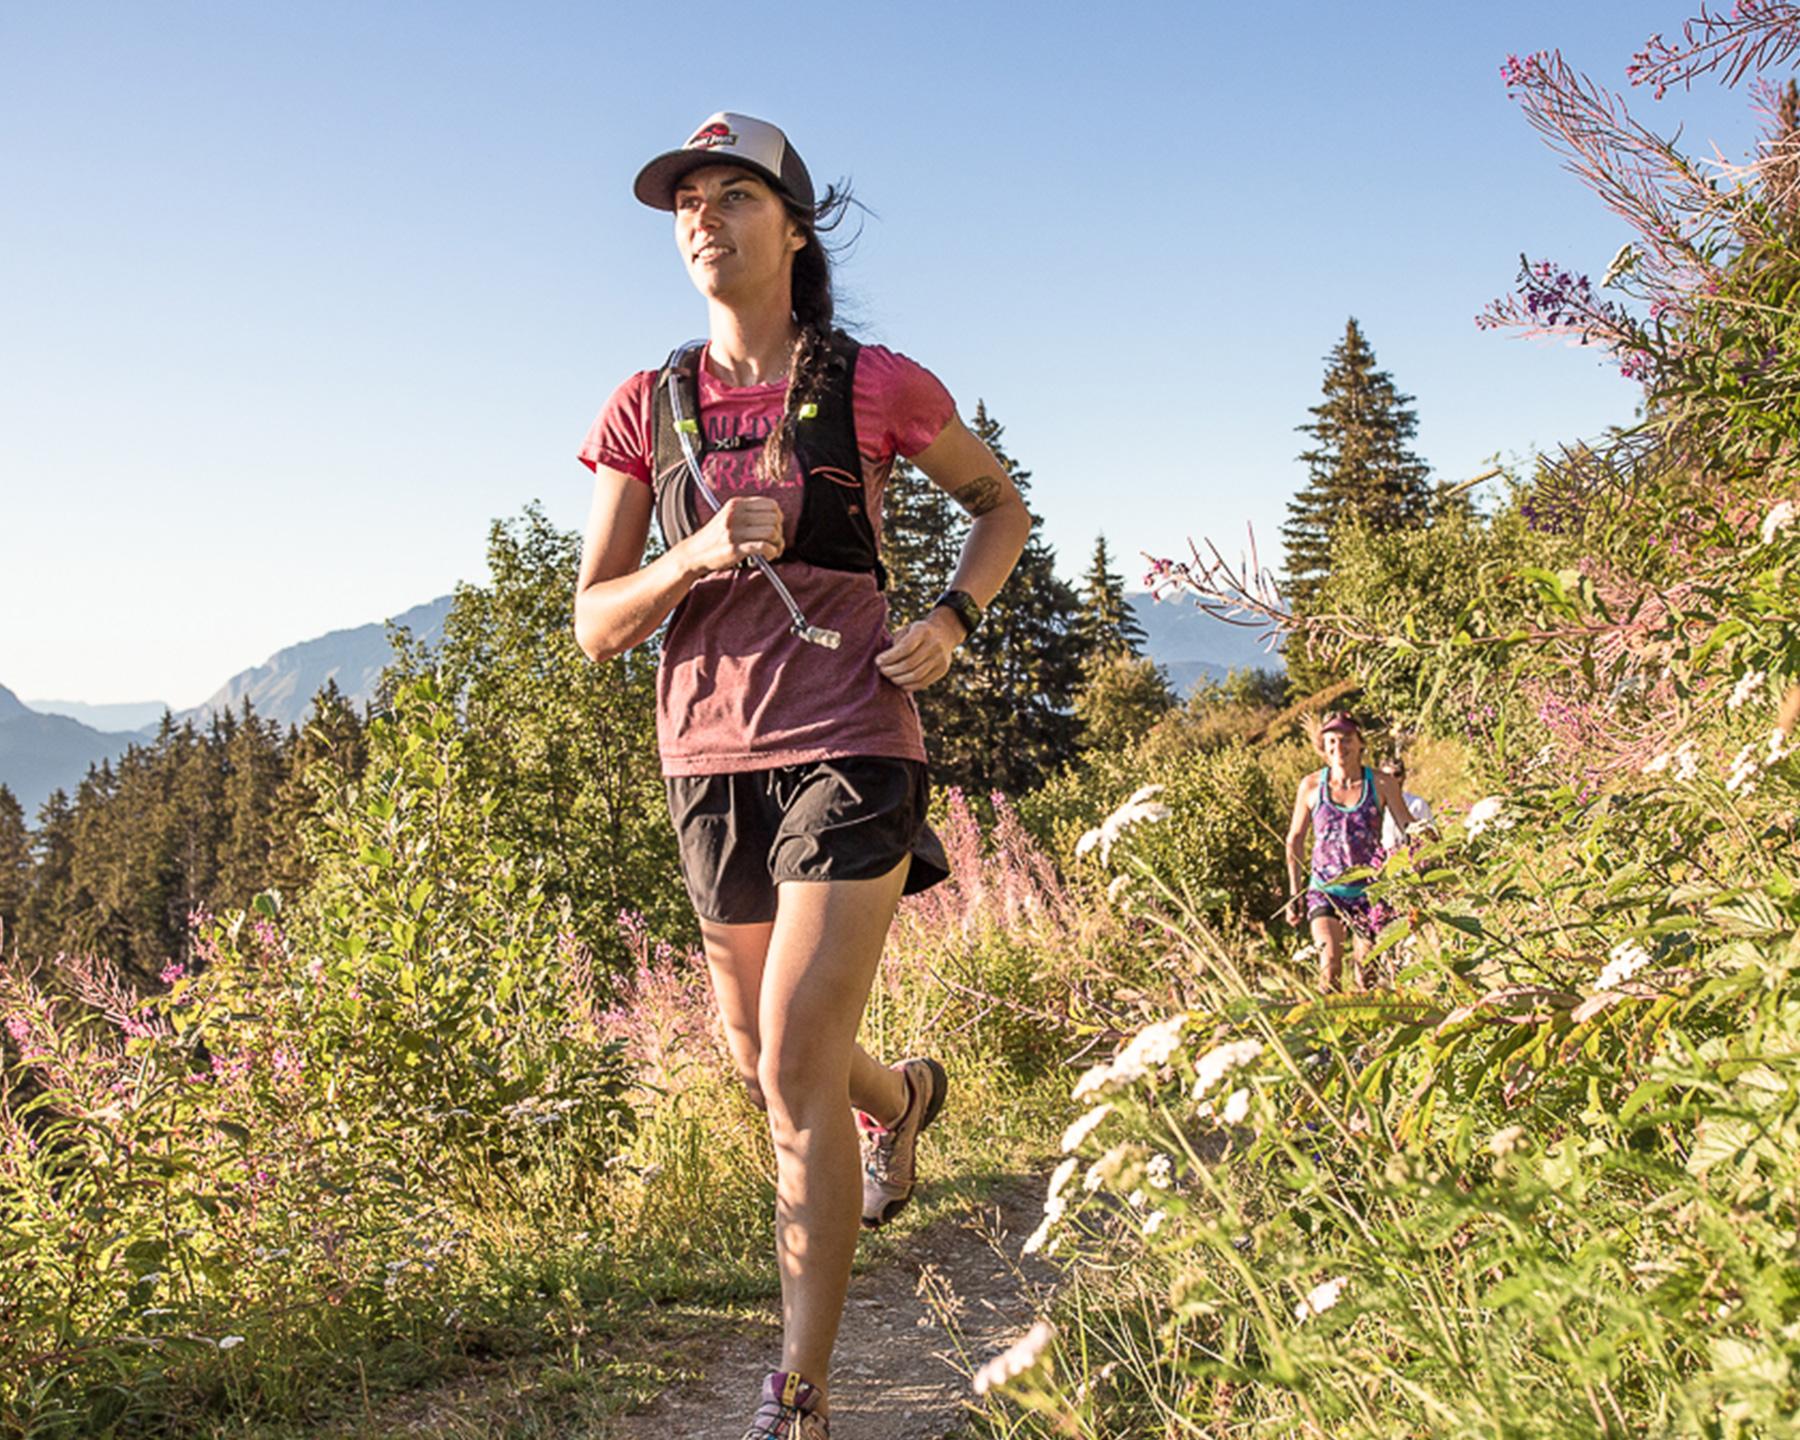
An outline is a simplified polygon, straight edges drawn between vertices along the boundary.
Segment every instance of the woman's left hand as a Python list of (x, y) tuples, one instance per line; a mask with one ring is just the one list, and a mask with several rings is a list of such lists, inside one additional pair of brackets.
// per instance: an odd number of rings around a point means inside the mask
[(947, 607), (934, 608), (925, 618), (909, 625), (896, 636), (892, 645), (876, 657), (877, 668), (886, 679), (909, 692), (924, 688), (941, 678), (948, 671), (954, 650), (964, 637), (961, 621)]

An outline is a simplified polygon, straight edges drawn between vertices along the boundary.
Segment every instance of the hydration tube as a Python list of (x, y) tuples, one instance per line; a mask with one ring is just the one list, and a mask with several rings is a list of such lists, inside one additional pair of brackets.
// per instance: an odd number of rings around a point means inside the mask
[[(722, 504), (704, 477), (694, 442), (698, 429), (698, 421), (685, 415), (678, 378), (682, 363), (690, 353), (701, 348), (706, 342), (695, 339), (677, 348), (667, 362), (668, 386), (673, 426), (685, 460), (687, 470), (697, 489), (715, 513), (723, 509)], [(806, 642), (834, 650), (841, 644), (841, 632), (810, 624), (791, 593), (767, 559), (759, 554), (747, 557), (764, 574), (791, 615), (791, 631)]]

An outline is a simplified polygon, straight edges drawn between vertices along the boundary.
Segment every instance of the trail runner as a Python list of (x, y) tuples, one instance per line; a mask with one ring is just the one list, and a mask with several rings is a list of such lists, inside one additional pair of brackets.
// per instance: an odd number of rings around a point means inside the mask
[[(897, 901), (946, 877), (945, 853), (927, 827), (927, 756), (913, 692), (938, 680), (1018, 560), (1031, 519), (1004, 468), (962, 422), (944, 385), (914, 360), (835, 330), (831, 259), (820, 238), (843, 218), (850, 195), (838, 186), (819, 196), (798, 153), (775, 125), (728, 111), (711, 117), (679, 148), (652, 159), (635, 178), (636, 198), (673, 216), (677, 253), (708, 307), (708, 340), (624, 381), (604, 406), (580, 453), (596, 477), (575, 599), (575, 635), (596, 662), (643, 642), (667, 621), (658, 677), (658, 746), (683, 868), (732, 1056), (751, 1097), (767, 1112), (777, 1163), (776, 1250), (782, 1290), (782, 1367), (767, 1378), (745, 1440), (828, 1440), (829, 1360), (841, 1319), (858, 1229), (889, 1221), (913, 1194), (918, 1137), (945, 1103), (946, 1073), (932, 1058), (879, 1064), (855, 1040)], [(882, 493), (896, 456), (907, 457), (973, 517), (955, 574), (933, 609), (891, 633), (878, 550)], [(666, 548), (644, 563), (653, 513)]]
[[(1332, 711), (1324, 718), (1317, 740), (1326, 767), (1303, 778), (1298, 787), (1286, 847), (1290, 884), (1289, 921), (1297, 927), (1306, 919), (1319, 952), (1319, 989), (1326, 994), (1340, 985), (1345, 939), (1351, 937), (1358, 966), (1358, 985), (1368, 989), (1373, 977), (1365, 967), (1365, 956), (1384, 918), (1366, 894), (1367, 881), (1343, 881), (1345, 873), (1380, 863), (1383, 817), (1388, 817), (1403, 831), (1410, 821), (1398, 779), (1363, 764), (1365, 745), (1360, 726), (1347, 714)], [(1308, 831), (1312, 833), (1310, 864), (1305, 850)]]
[(1405, 758), (1397, 753), (1380, 767), (1401, 785), (1403, 803), (1412, 823), (1406, 828), (1397, 827), (1391, 815), (1383, 814), (1382, 849), (1389, 852), (1397, 850), (1406, 842), (1410, 834), (1417, 834), (1427, 838), (1437, 838), (1432, 807), (1426, 799), (1405, 788), (1407, 769)]

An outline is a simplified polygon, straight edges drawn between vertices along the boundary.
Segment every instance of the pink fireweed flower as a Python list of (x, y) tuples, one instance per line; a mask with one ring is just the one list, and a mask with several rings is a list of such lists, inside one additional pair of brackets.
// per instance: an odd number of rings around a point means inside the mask
[(185, 963), (177, 961), (169, 964), (163, 968), (159, 974), (160, 981), (166, 985), (172, 986), (185, 978), (188, 972)]
[(290, 1045), (284, 1043), (276, 1047), (271, 1056), (271, 1065), (276, 1077), (286, 1081), (296, 1081), (303, 1075), (305, 1068), (305, 1058)]
[(211, 1071), (215, 1080), (222, 1084), (234, 1084), (244, 1079), (252, 1070), (253, 1060), (249, 1052), (239, 1052), (231, 1056), (215, 1055), (211, 1061)]

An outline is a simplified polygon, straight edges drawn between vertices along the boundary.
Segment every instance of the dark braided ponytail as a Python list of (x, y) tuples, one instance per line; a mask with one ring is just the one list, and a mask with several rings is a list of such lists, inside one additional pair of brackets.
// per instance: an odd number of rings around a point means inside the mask
[(835, 306), (832, 276), (832, 256), (820, 237), (836, 228), (853, 202), (847, 185), (833, 185), (812, 211), (791, 205), (788, 211), (805, 236), (807, 244), (795, 254), (792, 272), (792, 314), (798, 330), (789, 364), (787, 389), (782, 418), (764, 442), (759, 464), (766, 484), (784, 484), (792, 464), (802, 408), (821, 399), (829, 379)]

